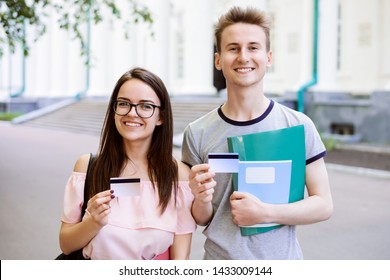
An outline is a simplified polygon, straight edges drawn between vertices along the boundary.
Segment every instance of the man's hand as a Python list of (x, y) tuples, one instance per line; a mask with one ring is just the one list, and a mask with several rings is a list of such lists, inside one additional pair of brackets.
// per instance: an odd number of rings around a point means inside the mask
[(259, 223), (263, 223), (268, 222), (266, 216), (267, 218), (267, 204), (260, 201), (258, 198), (251, 194), (244, 192), (239, 192), (235, 191), (230, 197), (230, 201), (232, 210), (232, 218), (234, 223), (241, 226), (250, 226)]

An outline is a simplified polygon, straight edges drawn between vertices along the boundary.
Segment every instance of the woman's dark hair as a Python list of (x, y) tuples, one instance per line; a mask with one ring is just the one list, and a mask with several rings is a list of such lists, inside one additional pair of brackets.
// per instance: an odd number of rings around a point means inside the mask
[(157, 95), (161, 103), (161, 107), (159, 111), (162, 124), (155, 127), (152, 138), (152, 142), (147, 157), (149, 169), (148, 174), (150, 180), (158, 191), (159, 197), (159, 205), (161, 208), (161, 213), (165, 211), (173, 192), (176, 196), (178, 177), (178, 168), (177, 163), (172, 154), (173, 144), (173, 121), (172, 110), (169, 95), (163, 82), (158, 76), (147, 70), (142, 68), (135, 68), (128, 71), (121, 76), (117, 82), (111, 96), (104, 122), (101, 135), (99, 151), (93, 167), (93, 171), (91, 181), (91, 196), (110, 188), (110, 178), (115, 177), (119, 177), (129, 159), (124, 148), (123, 138), (117, 130), (114, 118), (113, 101), (117, 99), (118, 94), (121, 87), (124, 83), (132, 79), (137, 79), (142, 81), (151, 87)]

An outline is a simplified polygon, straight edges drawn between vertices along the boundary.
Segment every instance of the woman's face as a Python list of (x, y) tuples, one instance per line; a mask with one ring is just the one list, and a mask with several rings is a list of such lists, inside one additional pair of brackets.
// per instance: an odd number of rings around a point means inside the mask
[[(155, 127), (161, 125), (162, 121), (160, 117), (160, 108), (155, 107), (152, 105), (161, 106), (160, 100), (152, 88), (141, 80), (133, 78), (133, 79), (127, 81), (121, 86), (116, 100), (123, 102), (117, 102), (116, 109), (117, 112), (121, 112), (121, 115), (115, 114), (115, 124), (118, 131), (124, 139), (133, 143), (137, 142), (141, 143), (150, 144)], [(137, 109), (139, 114), (148, 118), (142, 118), (137, 114), (136, 110)], [(131, 104), (143, 104), (136, 107), (129, 104)], [(131, 106), (130, 111), (126, 114), (130, 106)]]

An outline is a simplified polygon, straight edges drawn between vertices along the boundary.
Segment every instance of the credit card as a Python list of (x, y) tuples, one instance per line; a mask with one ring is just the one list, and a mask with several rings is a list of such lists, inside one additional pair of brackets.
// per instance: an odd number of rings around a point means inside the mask
[(114, 189), (114, 194), (116, 197), (135, 196), (139, 196), (140, 194), (140, 178), (111, 178), (110, 181), (110, 187), (113, 191)]
[(238, 173), (239, 161), (239, 157), (238, 153), (209, 153), (208, 156), (208, 163), (210, 166), (210, 170), (217, 173)]

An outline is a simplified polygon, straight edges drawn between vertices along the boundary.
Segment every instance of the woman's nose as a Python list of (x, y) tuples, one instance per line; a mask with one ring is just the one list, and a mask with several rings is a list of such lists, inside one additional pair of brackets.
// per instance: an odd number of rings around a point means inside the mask
[[(130, 107), (130, 111), (129, 109), (128, 115), (134, 115), (138, 116), (138, 113), (136, 111), (136, 105), (131, 104)], [(134, 111), (133, 109), (134, 107)]]

